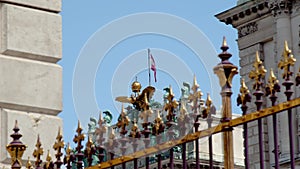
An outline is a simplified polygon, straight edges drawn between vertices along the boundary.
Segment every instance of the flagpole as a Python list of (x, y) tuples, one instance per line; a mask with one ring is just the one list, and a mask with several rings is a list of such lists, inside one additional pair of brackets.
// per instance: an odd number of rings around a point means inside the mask
[(148, 47), (148, 73), (149, 77), (148, 75), (149, 81), (149, 86), (151, 86), (151, 81), (150, 68), (150, 50)]

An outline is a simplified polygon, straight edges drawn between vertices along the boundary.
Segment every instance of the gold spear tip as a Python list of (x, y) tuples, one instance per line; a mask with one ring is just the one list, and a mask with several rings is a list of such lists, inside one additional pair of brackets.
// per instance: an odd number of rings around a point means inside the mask
[(226, 38), (224, 35), (223, 38), (222, 46), (227, 47), (227, 43)]
[(199, 85), (197, 83), (196, 75), (194, 73), (193, 84), (195, 86)]
[(260, 52), (256, 51), (256, 62), (259, 63), (261, 62), (260, 58), (259, 53)]
[(47, 150), (48, 151), (46, 159), (47, 162), (50, 162), (52, 159), (50, 153), (50, 152), (51, 151)]
[(173, 92), (172, 87), (173, 86), (169, 85), (169, 94), (172, 95), (173, 95)]
[(284, 44), (284, 48), (285, 52), (290, 52), (290, 50), (288, 46), (288, 43), (285, 39)]

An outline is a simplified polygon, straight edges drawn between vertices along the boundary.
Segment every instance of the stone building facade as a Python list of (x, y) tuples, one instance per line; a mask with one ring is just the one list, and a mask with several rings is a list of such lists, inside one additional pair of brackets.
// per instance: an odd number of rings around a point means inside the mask
[[(238, 37), (237, 41), (238, 45), (240, 61), (240, 76), (245, 79), (246, 84), (251, 89), (253, 82), (248, 76), (253, 67), (252, 66), (255, 60), (256, 51), (258, 51), (266, 69), (270, 72), (270, 68), (273, 68), (274, 72), (278, 79), (282, 82), (282, 71), (278, 69), (278, 64), (281, 58), (284, 47), (284, 41), (286, 40), (297, 61), (294, 67), (294, 73), (299, 71), (295, 69), (299, 67), (300, 59), (300, 1), (298, 0), (239, 0), (236, 6), (215, 16), (222, 22), (229, 25), (238, 30)], [(278, 125), (280, 160), (279, 160), (281, 168), (288, 168), (288, 164), (290, 160), (289, 147), (288, 121), (286, 113), (281, 113), (278, 117)], [(263, 118), (264, 150), (264, 160), (265, 168), (270, 169), (274, 164), (274, 155), (272, 152), (274, 149), (272, 123), (272, 117)], [(259, 154), (258, 133), (257, 122), (253, 122), (249, 124), (248, 134), (249, 132), (249, 154), (250, 168), (255, 169), (260, 168), (259, 163)], [(299, 137), (300, 129), (300, 118), (299, 120), (300, 111), (293, 112), (294, 132), (295, 137), (294, 144), (296, 163), (296, 165), (300, 166), (300, 141)], [(278, 96), (278, 102), (287, 101), (285, 96), (282, 91)], [(293, 89), (295, 92), (292, 97), (299, 97), (299, 89)], [(253, 104), (248, 106), (250, 107), (249, 112), (255, 111), (255, 105)], [(270, 99), (265, 99), (265, 106), (270, 106)], [(269, 75), (268, 71), (265, 78), (266, 83)]]
[(37, 138), (38, 133), (42, 142), (45, 154), (49, 149), (53, 157), (54, 152), (52, 147), (59, 129), (62, 125), (62, 120), (57, 115), (62, 111), (62, 67), (56, 63), (62, 58), (62, 30), (61, 17), (59, 13), (61, 10), (61, 0), (2, 0), (0, 3), (0, 81), (0, 121), (1, 129), (0, 134), (1, 140), (0, 147), (0, 166), (10, 165), (10, 157), (6, 150), (6, 145), (12, 141), (10, 135), (14, 126), (14, 121), (18, 119), (18, 125), (22, 130), (23, 135), (22, 140), (28, 147), (29, 151), (25, 151), (23, 158), (26, 161), (29, 156), (32, 160), (33, 151)]

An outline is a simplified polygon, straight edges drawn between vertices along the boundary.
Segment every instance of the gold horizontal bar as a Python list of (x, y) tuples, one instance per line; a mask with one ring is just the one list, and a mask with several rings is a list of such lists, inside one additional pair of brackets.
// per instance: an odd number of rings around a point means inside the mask
[(162, 150), (170, 149), (171, 148), (180, 144), (193, 141), (197, 139), (209, 136), (212, 134), (215, 134), (223, 131), (229, 128), (234, 127), (265, 117), (281, 112), (294, 107), (300, 106), (300, 98), (296, 98), (296, 99), (289, 101), (281, 103), (272, 107), (266, 108), (259, 111), (256, 111), (237, 118), (233, 119), (228, 122), (220, 123), (219, 125), (203, 130), (193, 133), (189, 134), (184, 137), (179, 139), (166, 142), (134, 153), (117, 158), (111, 160), (106, 162), (103, 162), (94, 166), (88, 167), (88, 169), (102, 169), (117, 165), (134, 160), (135, 158), (139, 158), (154, 154)]

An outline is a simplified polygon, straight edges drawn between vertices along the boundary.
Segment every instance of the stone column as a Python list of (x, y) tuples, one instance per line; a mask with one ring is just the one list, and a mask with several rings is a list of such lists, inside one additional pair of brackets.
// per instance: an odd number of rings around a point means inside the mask
[[(285, 39), (288, 42), (289, 46), (292, 46), (291, 20), (291, 15), (292, 3), (290, 0), (273, 0), (269, 2), (269, 6), (272, 11), (273, 14), (276, 27), (275, 28), (275, 56), (276, 54), (275, 60), (276, 64), (278, 64), (282, 57), (282, 53), (284, 48), (284, 43)], [(289, 144), (287, 144), (289, 141), (288, 122), (288, 118), (286, 113), (280, 113), (278, 118), (279, 130), (279, 138), (280, 138), (279, 142), (281, 154), (281, 158), (284, 159), (288, 159), (289, 157)], [(274, 67), (275, 71), (276, 72), (280, 82), (283, 82), (282, 75), (282, 71), (277, 68), (278, 67)], [(285, 96), (282, 92), (278, 94), (278, 102), (282, 102), (286, 101)]]
[(1, 0), (0, 5), (0, 84), (0, 108), (1, 140), (0, 161), (1, 165), (9, 164), (10, 160), (4, 148), (10, 141), (9, 135), (12, 131), (14, 125), (14, 121), (18, 120), (22, 135), (22, 142), (29, 146), (23, 155), (24, 161), (28, 156), (32, 157), (35, 141), (39, 133), (40, 138), (45, 150), (49, 149), (52, 155), (54, 154), (52, 148), (57, 134), (58, 128), (62, 126), (62, 120), (57, 116), (62, 110), (62, 67), (56, 63), (62, 58), (62, 38), (61, 17), (59, 13), (61, 10), (61, 0)]

